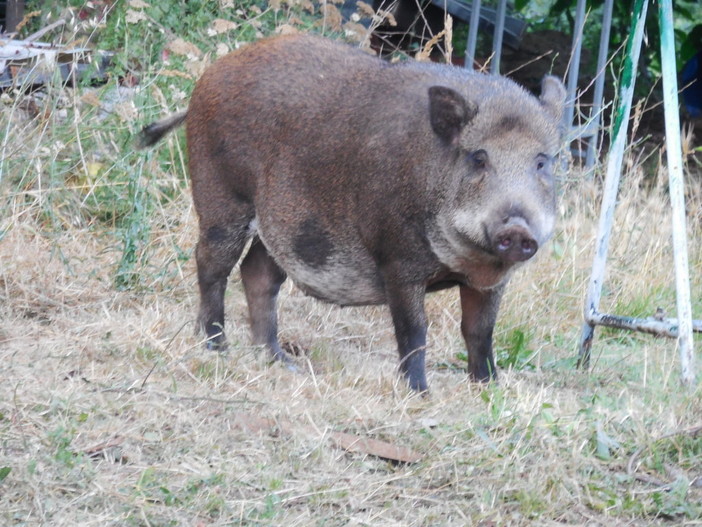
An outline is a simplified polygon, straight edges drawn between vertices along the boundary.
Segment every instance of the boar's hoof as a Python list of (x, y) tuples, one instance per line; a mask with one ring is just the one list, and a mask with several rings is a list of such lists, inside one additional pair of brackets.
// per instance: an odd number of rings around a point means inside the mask
[(214, 351), (223, 352), (227, 350), (228, 346), (226, 340), (219, 335), (212, 338), (207, 339), (205, 344), (207, 351)]
[(297, 374), (301, 374), (302, 372), (299, 367), (295, 364), (289, 358), (282, 361), (281, 361), (284, 368), (290, 372), (293, 373)]
[(300, 369), (297, 366), (294, 362), (283, 350), (278, 348), (278, 350), (271, 352), (270, 355), (271, 363), (277, 363), (281, 364), (284, 368), (291, 372), (296, 373), (301, 373)]
[(495, 237), (494, 246), (494, 250), (501, 259), (510, 263), (527, 261), (538, 251), (538, 243), (527, 229), (518, 225), (513, 225), (505, 228), (498, 233)]

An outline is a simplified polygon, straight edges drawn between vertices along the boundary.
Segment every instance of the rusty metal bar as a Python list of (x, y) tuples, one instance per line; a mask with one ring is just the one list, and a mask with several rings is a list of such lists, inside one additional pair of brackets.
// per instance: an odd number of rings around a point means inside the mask
[[(615, 315), (597, 312), (598, 311), (591, 311), (586, 314), (586, 321), (593, 325), (603, 326), (612, 328), (636, 331), (664, 337), (675, 338), (679, 338), (679, 323), (677, 319), (669, 319), (652, 317), (642, 318)], [(693, 320), (691, 325), (694, 331), (702, 333), (702, 320)]]

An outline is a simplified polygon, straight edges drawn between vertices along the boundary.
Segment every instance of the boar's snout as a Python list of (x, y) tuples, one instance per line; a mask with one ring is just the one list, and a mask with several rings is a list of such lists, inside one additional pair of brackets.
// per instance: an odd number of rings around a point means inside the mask
[(526, 221), (520, 217), (510, 217), (505, 219), (503, 225), (497, 229), (493, 237), (493, 249), (498, 256), (503, 260), (510, 263), (522, 262), (531, 258), (538, 251), (538, 243), (534, 237)]

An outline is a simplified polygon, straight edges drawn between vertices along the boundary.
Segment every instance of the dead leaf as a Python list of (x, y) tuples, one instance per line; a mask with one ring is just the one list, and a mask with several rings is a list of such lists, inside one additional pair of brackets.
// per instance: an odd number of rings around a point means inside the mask
[(223, 19), (215, 19), (213, 22), (211, 27), (208, 31), (208, 35), (211, 36), (222, 34), (237, 28), (239, 26), (234, 22)]
[(367, 3), (362, 1), (357, 1), (357, 7), (358, 13), (364, 16), (371, 17), (371, 18), (375, 15), (375, 11), (371, 5)]
[(269, 430), (274, 427), (275, 424), (273, 420), (265, 418), (259, 417), (244, 413), (235, 413), (232, 420), (232, 424), (248, 434), (255, 434)]
[(203, 54), (200, 49), (192, 43), (188, 42), (181, 38), (178, 38), (168, 43), (166, 47), (172, 52), (181, 55), (192, 57), (199, 57)]
[(122, 78), (120, 82), (122, 86), (133, 87), (138, 85), (139, 83), (139, 78), (135, 75), (130, 72), (131, 73), (128, 73)]
[(141, 11), (136, 11), (129, 9), (126, 14), (125, 19), (127, 23), (134, 24), (138, 23), (142, 21), (148, 20), (148, 17)]
[(205, 69), (209, 66), (210, 62), (207, 58), (200, 60), (191, 60), (186, 62), (185, 67), (188, 73), (192, 75), (193, 78), (198, 78), (204, 73)]
[(283, 25), (277, 27), (275, 31), (279, 34), (284, 35), (297, 34), (301, 32), (298, 29), (293, 26), (289, 24), (281, 24)]
[(348, 22), (343, 25), (345, 36), (350, 39), (357, 42), (363, 42), (368, 35), (368, 29), (361, 24), (353, 22)]
[(161, 89), (160, 89), (155, 83), (151, 85), (151, 93), (154, 100), (160, 105), (164, 108), (168, 108), (168, 104), (164, 95)]
[(440, 423), (438, 419), (432, 418), (424, 418), (417, 421), (422, 427), (427, 428), (433, 428), (437, 427)]
[(85, 166), (88, 176), (94, 179), (102, 171), (104, 167), (104, 163), (92, 161), (93, 162), (87, 162)]
[(224, 43), (219, 43), (216, 48), (216, 49), (215, 53), (217, 57), (221, 57), (228, 54), (230, 51), (230, 49), (228, 45)]
[(150, 7), (150, 5), (142, 0), (129, 0), (129, 6), (136, 9), (141, 9), (145, 8)]
[(100, 99), (94, 91), (86, 91), (80, 98), (81, 102), (88, 104), (94, 107), (100, 107), (101, 105)]
[(24, 27), (29, 23), (32, 18), (39, 16), (42, 14), (40, 10), (36, 10), (25, 14), (22, 20), (17, 24), (15, 28), (15, 32), (21, 32)]
[[(330, 432), (329, 437), (336, 446), (353, 453), (361, 453), (403, 463), (414, 463), (422, 460), (422, 455), (406, 447), (398, 446), (388, 442), (359, 436), (343, 432)], [(288, 435), (295, 433), (301, 433), (313, 436), (319, 434), (313, 427), (295, 426), (287, 420), (275, 420), (252, 415), (247, 413), (237, 413), (232, 416), (232, 424), (245, 432), (250, 434), (267, 432), (274, 435), (282, 433)]]
[(397, 26), (397, 22), (392, 12), (381, 10), (377, 13), (381, 16), (381, 21), (386, 20), (388, 24), (392, 27), (396, 27)]
[(135, 105), (133, 101), (125, 101), (125, 102), (115, 105), (114, 110), (122, 122), (130, 122), (136, 119), (138, 113)]
[(415, 463), (421, 460), (422, 456), (408, 448), (395, 445), (391, 443), (370, 438), (366, 438), (347, 433), (339, 432), (332, 432), (331, 437), (332, 441), (338, 446), (350, 452), (357, 453), (363, 453), (390, 460), (405, 463)]
[(125, 440), (119, 436), (114, 439), (97, 444), (82, 451), (89, 457), (96, 459), (102, 458), (107, 459), (113, 462), (121, 463), (125, 463), (129, 460), (123, 455), (121, 446)]
[(342, 27), (342, 16), (337, 7), (331, 4), (324, 4), (322, 7), (322, 19), (317, 21), (315, 25), (318, 26), (323, 26), (332, 31), (341, 31)]
[(451, 31), (451, 25), (448, 21), (452, 20), (451, 17), (447, 17), (447, 23), (445, 28), (436, 34), (416, 53), (415, 58), (418, 61), (422, 61), (426, 62), (430, 61), (430, 57), (433, 49), (443, 38), (445, 44), (449, 43), (447, 36)]

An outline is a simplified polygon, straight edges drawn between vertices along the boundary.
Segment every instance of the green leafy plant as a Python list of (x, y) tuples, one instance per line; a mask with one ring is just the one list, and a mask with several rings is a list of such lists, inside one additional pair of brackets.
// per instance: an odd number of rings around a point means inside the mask
[(528, 329), (517, 328), (510, 331), (497, 342), (495, 355), (497, 366), (501, 368), (512, 368), (517, 370), (528, 369), (534, 369), (534, 365), (531, 363), (534, 353), (530, 346), (532, 336)]

